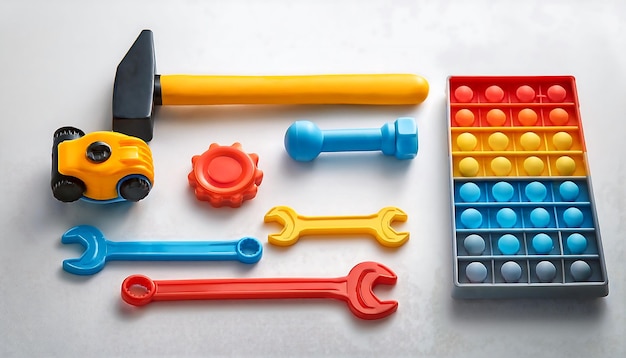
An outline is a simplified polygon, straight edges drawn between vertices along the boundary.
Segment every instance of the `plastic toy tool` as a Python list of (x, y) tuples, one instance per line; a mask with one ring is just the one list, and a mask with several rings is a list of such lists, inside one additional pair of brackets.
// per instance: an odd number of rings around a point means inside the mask
[(599, 297), (608, 295), (608, 281), (593, 197), (574, 77), (560, 76), (520, 77), (476, 77), (454, 76), (449, 78), (449, 118), (451, 182), (453, 197), (454, 298)]
[(262, 257), (262, 245), (256, 238), (246, 237), (233, 241), (153, 241), (131, 242), (116, 242), (107, 240), (101, 231), (92, 226), (82, 225), (71, 228), (62, 237), (62, 244), (72, 244), (77, 243), (85, 246), (85, 251), (81, 257), (63, 261), (63, 269), (70, 273), (80, 275), (92, 275), (102, 270), (107, 261), (117, 260), (130, 261), (237, 261), (248, 264), (257, 263)]
[(412, 159), (417, 155), (418, 147), (417, 127), (413, 118), (398, 118), (394, 123), (387, 123), (380, 128), (360, 129), (321, 130), (313, 123), (309, 121), (296, 121), (287, 130), (284, 139), (285, 148), (290, 157), (297, 161), (306, 162), (314, 160), (322, 152), (365, 151), (382, 151), (383, 155), (394, 156), (398, 159)]
[(265, 223), (277, 222), (283, 225), (282, 232), (268, 236), (268, 241), (272, 244), (279, 246), (289, 246), (295, 244), (301, 235), (328, 235), (365, 234), (373, 236), (382, 245), (388, 247), (398, 247), (404, 244), (409, 238), (409, 232), (397, 232), (390, 226), (393, 221), (405, 222), (408, 217), (405, 212), (395, 207), (385, 207), (375, 214), (360, 216), (331, 216), (309, 217), (297, 214), (292, 208), (285, 206), (278, 206), (273, 208), (266, 214), (264, 219)]
[(192, 170), (188, 175), (188, 180), (198, 200), (207, 201), (214, 207), (228, 206), (233, 207), (240, 207), (244, 201), (253, 199), (256, 195), (263, 178), (263, 172), (257, 166), (259, 158), (257, 154), (248, 154), (243, 151), (240, 143), (235, 143), (230, 146), (223, 146), (213, 143), (203, 154), (192, 157)]
[(106, 203), (122, 201), (138, 201), (146, 197), (151, 190), (154, 180), (154, 171), (151, 151), (147, 144), (140, 139), (119, 133), (105, 131), (86, 134), (79, 129), (72, 127), (63, 127), (54, 132), (53, 139), (51, 181), (52, 192), (55, 198), (64, 202), (72, 202), (80, 199), (97, 203)]
[(378, 284), (393, 285), (397, 282), (397, 276), (388, 268), (376, 262), (363, 262), (356, 265), (346, 277), (330, 278), (244, 278), (154, 281), (145, 276), (135, 275), (127, 277), (122, 283), (121, 292), (122, 299), (131, 305), (142, 306), (154, 301), (252, 299), (282, 299), (311, 298), (315, 299), (328, 298), (345, 301), (353, 314), (362, 319), (371, 320), (384, 318), (395, 312), (398, 306), (397, 301), (381, 301), (373, 294), (373, 287)]
[(419, 104), (425, 100), (429, 91), (428, 82), (422, 77), (411, 74), (328, 75), (290, 76), (204, 76), (182, 75), (157, 75), (153, 36), (151, 30), (143, 30), (118, 66), (114, 82), (113, 101), (113, 130), (138, 137), (150, 142), (153, 136), (153, 106), (158, 105), (208, 105), (231, 104), (345, 104), (396, 105)]

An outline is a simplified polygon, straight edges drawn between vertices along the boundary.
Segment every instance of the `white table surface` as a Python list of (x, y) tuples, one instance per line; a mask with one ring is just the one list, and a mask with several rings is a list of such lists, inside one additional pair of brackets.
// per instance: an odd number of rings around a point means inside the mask
[[(625, 245), (626, 211), (624, 136), (626, 129), (626, 4), (622, 1), (242, 1), (6, 1), (0, 1), (0, 144), (1, 187), (0, 312), (0, 356), (113, 357), (117, 356), (410, 357), (471, 357), (514, 356), (621, 357), (626, 353)], [(452, 272), (445, 96), (447, 75), (575, 75), (610, 283), (609, 297), (590, 301), (562, 300), (456, 301), (451, 298)], [(72, 125), (87, 131), (111, 130), (111, 92), (116, 66), (143, 28), (154, 30), (159, 73), (226, 74), (418, 73), (428, 78), (432, 89), (427, 101), (418, 107), (291, 107), (269, 106), (163, 108), (158, 114), (152, 146), (156, 170), (155, 188), (146, 199), (134, 205), (95, 206), (83, 203), (64, 204), (54, 200), (49, 189), (52, 134), (59, 126)], [(385, 320), (364, 322), (353, 317), (343, 303), (331, 301), (299, 301), (156, 303), (138, 310), (120, 301), (120, 283), (128, 274), (141, 273), (157, 279), (220, 277), (344, 276), (354, 264), (366, 260), (380, 261), (394, 270), (399, 277), (396, 287), (377, 289), (379, 297), (399, 300), (399, 311)], [(264, 258), (252, 268), (236, 263), (111, 263), (95, 277), (76, 277), (62, 271), (61, 260), (81, 253), (78, 247), (60, 245), (60, 234), (78, 223), (98, 226), (110, 240), (226, 240), (252, 235), (264, 241)], [(310, 164), (295, 163), (282, 148), (284, 131), (293, 120), (310, 119), (324, 128), (377, 127), (400, 116), (415, 116), (419, 126), (420, 152), (414, 160), (405, 163), (374, 153), (327, 155)], [(407, 210), (410, 220), (397, 228), (411, 231), (411, 240), (401, 248), (388, 251), (369, 239), (303, 240), (285, 250), (269, 246), (265, 238), (279, 226), (262, 224), (265, 211), (276, 205), (290, 205), (303, 215), (368, 214), (390, 204)], [(196, 200), (186, 182), (192, 155), (202, 153), (212, 141), (226, 145), (239, 140), (246, 151), (258, 153), (265, 176), (257, 197), (237, 209), (215, 209)]]

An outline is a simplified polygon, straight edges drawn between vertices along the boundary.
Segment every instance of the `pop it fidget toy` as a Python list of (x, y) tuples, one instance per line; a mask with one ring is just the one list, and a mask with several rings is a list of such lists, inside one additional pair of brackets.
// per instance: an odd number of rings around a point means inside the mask
[(453, 226), (454, 282), (453, 297), (460, 298), (573, 297), (600, 297), (608, 295), (608, 282), (589, 173), (574, 77), (553, 76), (539, 77), (453, 77), (448, 78), (449, 145), (451, 156)]

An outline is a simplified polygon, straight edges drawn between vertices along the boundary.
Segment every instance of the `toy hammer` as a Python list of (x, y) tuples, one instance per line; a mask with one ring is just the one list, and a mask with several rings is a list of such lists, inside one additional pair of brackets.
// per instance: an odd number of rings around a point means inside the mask
[(428, 82), (422, 77), (411, 74), (361, 74), (337, 75), (271, 76), (207, 76), (185, 75), (157, 75), (153, 36), (151, 30), (143, 30), (118, 66), (114, 83), (112, 108), (113, 116), (113, 130), (149, 141), (153, 138), (153, 119), (154, 105), (208, 105), (231, 104), (345, 104), (368, 105), (404, 105), (419, 104), (425, 100), (429, 91)]

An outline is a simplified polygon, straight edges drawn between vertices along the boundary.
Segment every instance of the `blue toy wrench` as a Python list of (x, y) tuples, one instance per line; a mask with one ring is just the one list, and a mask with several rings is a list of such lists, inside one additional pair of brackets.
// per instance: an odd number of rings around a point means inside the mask
[(116, 242), (107, 240), (101, 231), (95, 227), (87, 225), (81, 225), (69, 229), (62, 237), (62, 244), (72, 244), (77, 243), (85, 246), (85, 251), (81, 257), (64, 260), (63, 265), (64, 270), (70, 273), (80, 275), (92, 275), (102, 270), (106, 262), (112, 260), (141, 261), (200, 261), (204, 260), (219, 261), (239, 261), (243, 263), (250, 264), (258, 262), (262, 255), (262, 245), (256, 238), (246, 237), (232, 241), (170, 241)]

